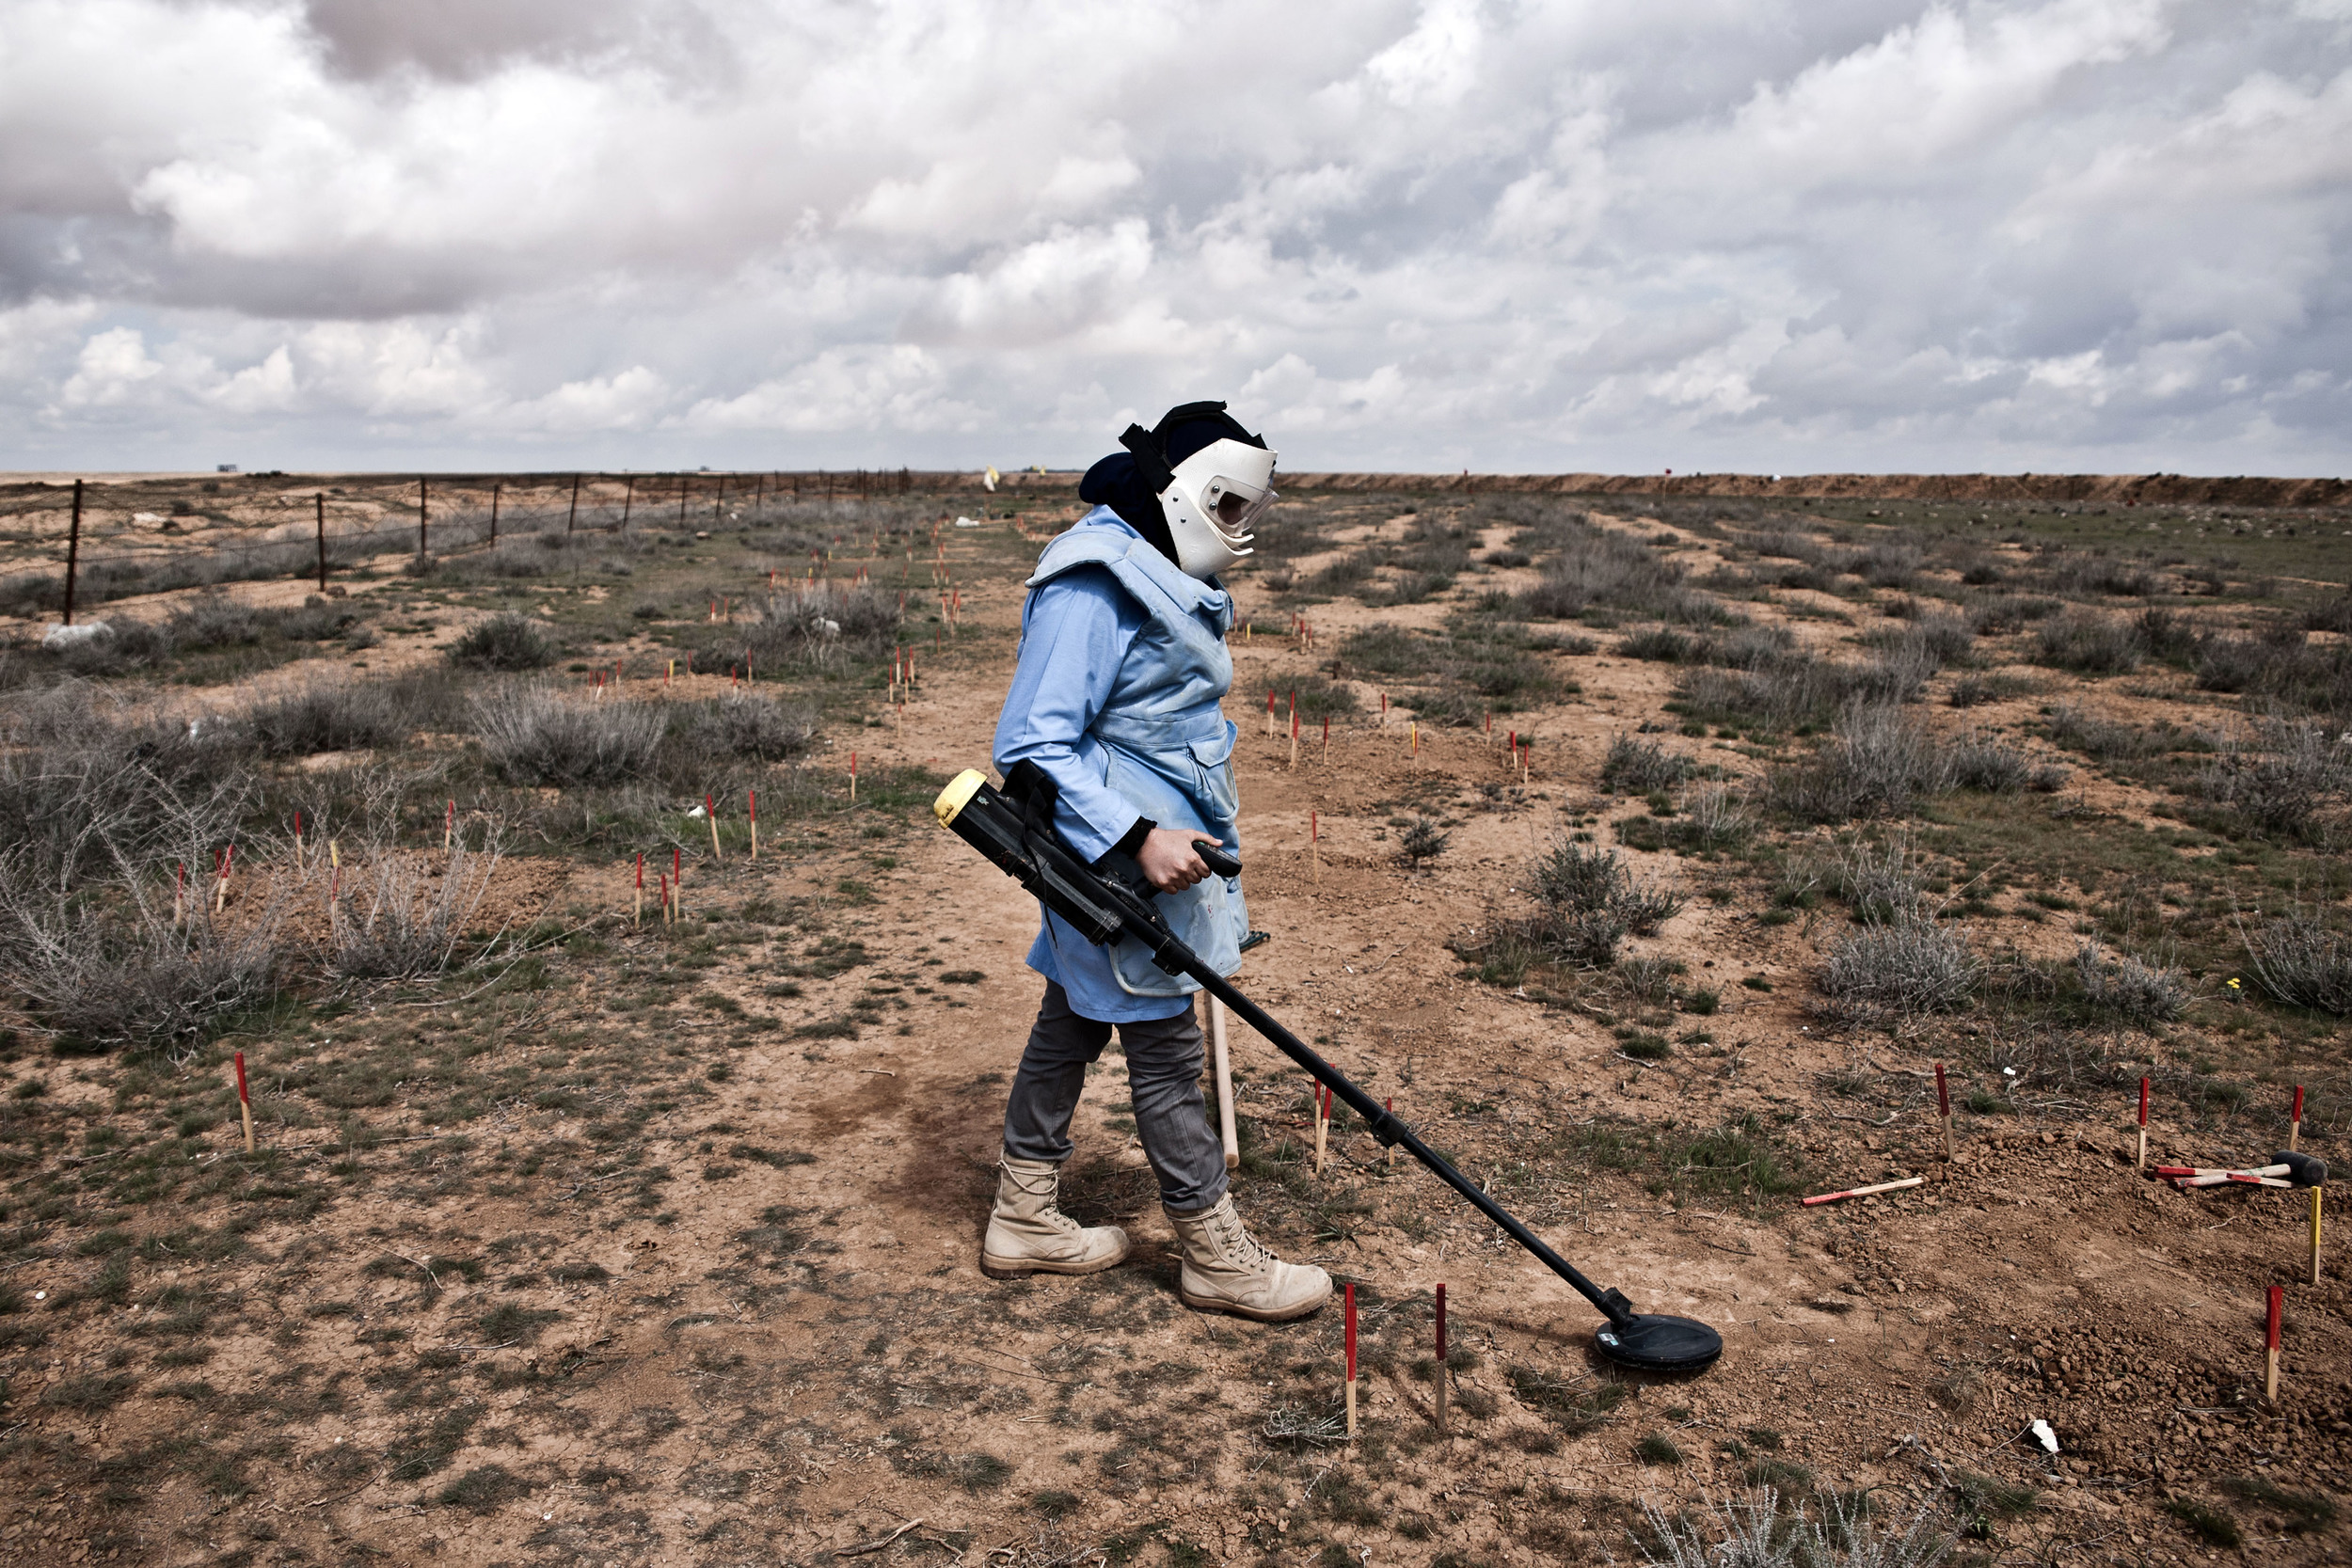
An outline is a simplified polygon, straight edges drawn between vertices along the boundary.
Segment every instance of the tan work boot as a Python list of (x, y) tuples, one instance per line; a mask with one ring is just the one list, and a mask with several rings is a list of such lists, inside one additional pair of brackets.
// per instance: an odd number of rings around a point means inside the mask
[(1082, 1275), (1108, 1269), (1124, 1260), (1130, 1248), (1125, 1233), (1118, 1227), (1084, 1227), (1057, 1210), (1058, 1164), (1001, 1158), (999, 1190), (984, 1240), (981, 1268), (991, 1277), (1018, 1278), (1035, 1272)]
[(1279, 1322), (1304, 1316), (1319, 1308), (1331, 1293), (1331, 1278), (1319, 1267), (1282, 1262), (1252, 1237), (1236, 1212), (1229, 1194), (1210, 1209), (1184, 1215), (1163, 1209), (1177, 1234), (1182, 1259), (1178, 1292), (1186, 1305), (1202, 1309), (1222, 1311), (1259, 1321)]

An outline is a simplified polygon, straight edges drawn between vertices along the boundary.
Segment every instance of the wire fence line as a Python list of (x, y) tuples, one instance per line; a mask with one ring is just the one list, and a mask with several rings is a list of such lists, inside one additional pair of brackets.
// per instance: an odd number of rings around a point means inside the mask
[[(968, 482), (968, 475), (923, 475), (902, 468), (895, 472), (862, 470), (524, 475), (491, 481), (426, 477), (374, 485), (280, 485), (273, 490), (220, 497), (220, 481), (202, 481), (201, 502), (176, 498), (168, 514), (140, 511), (139, 500), (98, 509), (82, 481), (72, 485), (65, 565), (29, 569), (0, 578), (0, 614), (62, 610), (70, 625), (76, 605), (243, 581), (315, 575), (325, 592), (330, 574), (397, 551), (424, 561), (496, 546), (503, 538), (619, 531), (630, 528), (767, 521), (784, 509), (910, 496), (939, 482)], [(126, 551), (118, 542), (151, 524), (170, 529), (183, 516), (269, 537), (176, 549), (164, 543)], [(0, 520), (61, 510), (51, 492), (0, 502)], [(118, 515), (111, 536), (88, 529), (89, 515), (103, 511)], [(134, 493), (144, 499), (167, 486), (138, 483)], [(116, 547), (85, 551), (85, 534)]]

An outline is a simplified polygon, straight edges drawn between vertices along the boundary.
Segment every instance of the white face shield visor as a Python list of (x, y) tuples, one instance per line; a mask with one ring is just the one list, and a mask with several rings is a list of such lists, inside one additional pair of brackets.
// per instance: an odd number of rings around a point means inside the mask
[(1249, 553), (1252, 524), (1279, 499), (1271, 484), (1278, 453), (1243, 441), (1225, 437), (1199, 451), (1173, 467), (1171, 483), (1159, 497), (1183, 571), (1198, 578), (1206, 580)]

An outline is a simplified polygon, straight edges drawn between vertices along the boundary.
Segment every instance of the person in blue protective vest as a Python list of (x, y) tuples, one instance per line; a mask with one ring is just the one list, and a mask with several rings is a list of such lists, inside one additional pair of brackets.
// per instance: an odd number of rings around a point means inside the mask
[[(1216, 576), (1248, 552), (1250, 526), (1273, 501), (1274, 452), (1214, 402), (1180, 405), (1150, 432), (1131, 425), (1118, 452), (1092, 467), (1079, 489), (1093, 509), (1046, 546), (1027, 585), (1017, 666), (993, 745), (999, 771), (1031, 760), (1057, 785), (1057, 831), (1085, 859), (1122, 849), (1140, 863), (1174, 932), (1224, 974), (1236, 970), (1248, 919), (1239, 881), (1213, 875), (1193, 846), (1203, 839), (1238, 851), (1237, 797), (1231, 759), (1237, 732), (1219, 708), (1233, 673), (1225, 639), (1233, 623), (1233, 601)], [(1312, 1313), (1331, 1292), (1323, 1269), (1281, 1261), (1249, 1235), (1229, 1196), (1221, 1145), (1205, 1114), (1196, 980), (1162, 972), (1134, 944), (1097, 947), (1044, 911), (1027, 962), (1045, 978), (1045, 993), (1008, 1100), (998, 1195), (982, 1246), (982, 1268), (995, 1277), (1092, 1273), (1118, 1265), (1129, 1250), (1121, 1228), (1082, 1227), (1057, 1210), (1058, 1169), (1073, 1151), (1069, 1131), (1089, 1065), (1099, 1058), (1116, 1026), (1126, 1059), (1135, 1121), (1180, 1249), (1179, 1294), (1189, 1306), (1273, 1322)]]

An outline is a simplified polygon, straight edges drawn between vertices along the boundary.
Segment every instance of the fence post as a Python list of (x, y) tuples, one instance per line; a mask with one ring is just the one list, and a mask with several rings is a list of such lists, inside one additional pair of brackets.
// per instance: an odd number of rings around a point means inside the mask
[(73, 484), (69, 541), (69, 553), (65, 579), (63, 608), (63, 625), (72, 626), (78, 564), (78, 547), (84, 499), (84, 482), (78, 478)]
[(714, 529), (723, 520), (723, 502), (725, 475), (723, 471), (719, 477), (716, 498), (714, 501)]
[(489, 544), (496, 545), (497, 535), (501, 494), (502, 487), (502, 483), (494, 483), (492, 504), (489, 525)]
[(755, 487), (754, 504), (754, 514), (755, 522), (759, 516), (764, 499), (764, 486), (767, 474), (763, 471), (755, 476)]
[(566, 529), (567, 536), (574, 532), (576, 522), (578, 502), (581, 477), (577, 471), (572, 488)]
[(428, 551), (429, 492), (426, 479), (420, 476), (420, 499), (419, 557), (424, 557)]
[(688, 496), (691, 485), (691, 476), (682, 472), (681, 477), (680, 503), (678, 514), (678, 526), (683, 527), (686, 521)]
[(633, 499), (634, 474), (628, 476), (626, 483), (624, 514), (620, 527), (624, 531), (629, 519)]
[(318, 577), (320, 590), (323, 595), (327, 586), (327, 565), (324, 527), (324, 491), (319, 491), (314, 496)]

